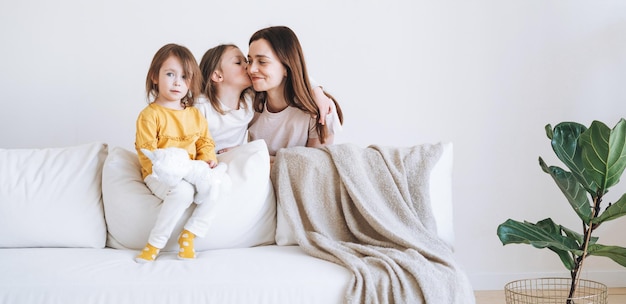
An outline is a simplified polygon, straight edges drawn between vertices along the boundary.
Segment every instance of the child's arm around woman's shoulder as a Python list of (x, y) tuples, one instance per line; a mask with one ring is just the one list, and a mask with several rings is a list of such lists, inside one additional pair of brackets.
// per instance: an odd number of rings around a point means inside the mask
[(309, 133), (309, 137), (306, 144), (307, 147), (322, 147), (326, 145), (330, 145), (334, 143), (334, 135), (342, 130), (342, 124), (343, 120), (342, 115), (333, 100), (329, 97), (331, 101), (330, 108), (329, 112), (324, 116), (326, 124), (322, 126), (325, 130), (324, 134), (324, 142), (321, 141), (317, 132), (313, 133)]

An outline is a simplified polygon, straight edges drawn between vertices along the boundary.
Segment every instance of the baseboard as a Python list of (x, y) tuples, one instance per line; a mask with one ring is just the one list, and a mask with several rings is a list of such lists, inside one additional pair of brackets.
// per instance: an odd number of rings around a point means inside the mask
[[(503, 290), (505, 285), (509, 282), (522, 279), (549, 277), (569, 277), (569, 272), (547, 272), (545, 273), (488, 273), (468, 274), (474, 290)], [(606, 285), (610, 288), (619, 287), (626, 287), (626, 270), (622, 271), (595, 271), (585, 272), (581, 278), (600, 282)]]

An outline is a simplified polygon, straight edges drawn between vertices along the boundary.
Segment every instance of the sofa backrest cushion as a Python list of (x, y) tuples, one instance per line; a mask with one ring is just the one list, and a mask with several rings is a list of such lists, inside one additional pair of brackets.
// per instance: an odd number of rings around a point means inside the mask
[[(451, 142), (443, 143), (443, 152), (440, 158), (433, 168), (430, 175), (429, 183), (430, 198), (433, 215), (436, 221), (437, 232), (439, 237), (452, 247), (454, 243), (454, 239), (452, 197), (452, 180), (453, 158), (453, 145)], [(276, 241), (277, 245), (297, 245), (295, 234), (289, 225), (279, 204), (277, 208), (277, 218)]]
[(106, 229), (102, 204), (101, 187), (101, 180), (103, 164), (107, 154), (107, 145), (103, 143), (91, 143), (71, 147), (36, 149), (0, 149), (0, 248), (15, 247), (80, 247), (103, 248), (106, 240)]
[[(232, 183), (232, 190), (219, 198), (218, 204), (214, 210), (214, 219), (206, 236), (195, 240), (195, 247), (197, 251), (213, 249), (250, 247), (274, 242), (276, 222), (275, 217), (275, 198), (269, 175), (269, 154), (264, 141), (258, 140), (238, 147), (225, 153), (218, 155), (218, 161), (228, 165), (228, 170)], [(112, 247), (139, 250), (144, 247), (160, 209), (161, 200), (152, 194), (143, 181), (136, 152), (113, 146), (103, 168), (103, 197), (105, 214), (109, 232), (107, 246)], [(193, 210), (195, 204), (191, 205), (178, 223), (163, 251), (178, 251), (176, 239)]]

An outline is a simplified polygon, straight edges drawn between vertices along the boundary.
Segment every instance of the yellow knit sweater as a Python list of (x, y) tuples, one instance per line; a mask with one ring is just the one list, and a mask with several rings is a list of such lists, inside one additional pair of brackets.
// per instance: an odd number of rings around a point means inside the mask
[(142, 170), (143, 179), (152, 173), (152, 163), (139, 149), (144, 148), (150, 150), (154, 150), (158, 148), (177, 147), (187, 150), (191, 159), (207, 161), (212, 160), (217, 161), (215, 150), (215, 144), (209, 131), (207, 121), (197, 108), (191, 107), (181, 110), (168, 109), (152, 102), (140, 112), (136, 124), (136, 136), (135, 147), (137, 151)]

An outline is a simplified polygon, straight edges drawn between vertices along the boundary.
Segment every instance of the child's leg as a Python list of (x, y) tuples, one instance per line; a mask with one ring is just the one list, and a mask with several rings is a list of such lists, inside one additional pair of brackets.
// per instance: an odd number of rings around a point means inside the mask
[[(183, 181), (173, 188), (164, 196), (158, 216), (154, 226), (150, 234), (146, 248), (137, 256), (136, 260), (139, 259), (147, 261), (153, 261), (159, 250), (165, 246), (175, 226), (187, 208), (191, 205), (195, 191), (194, 187), (187, 182)], [(151, 190), (155, 188), (154, 192), (158, 197), (163, 194), (159, 192), (158, 185), (146, 178), (146, 183)]]
[(194, 211), (184, 227), (184, 230), (179, 239), (180, 253), (179, 251), (178, 258), (187, 259), (195, 258), (195, 252), (193, 242), (195, 236), (204, 237), (209, 228), (209, 227), (213, 220), (215, 215), (213, 213), (216, 203), (215, 201), (210, 201), (197, 205)]
[(210, 226), (213, 221), (215, 217), (214, 210), (217, 204), (217, 201), (209, 201), (195, 206), (195, 209), (185, 225), (184, 228), (199, 237), (204, 237), (208, 231)]
[(155, 247), (148, 243), (144, 249), (135, 257), (135, 261), (139, 263), (144, 263), (154, 261), (160, 250), (160, 249)]
[(179, 248), (178, 258), (183, 259), (193, 259), (196, 257), (194, 243), (195, 235), (191, 232), (186, 229), (184, 229), (181, 233), (178, 240)]

